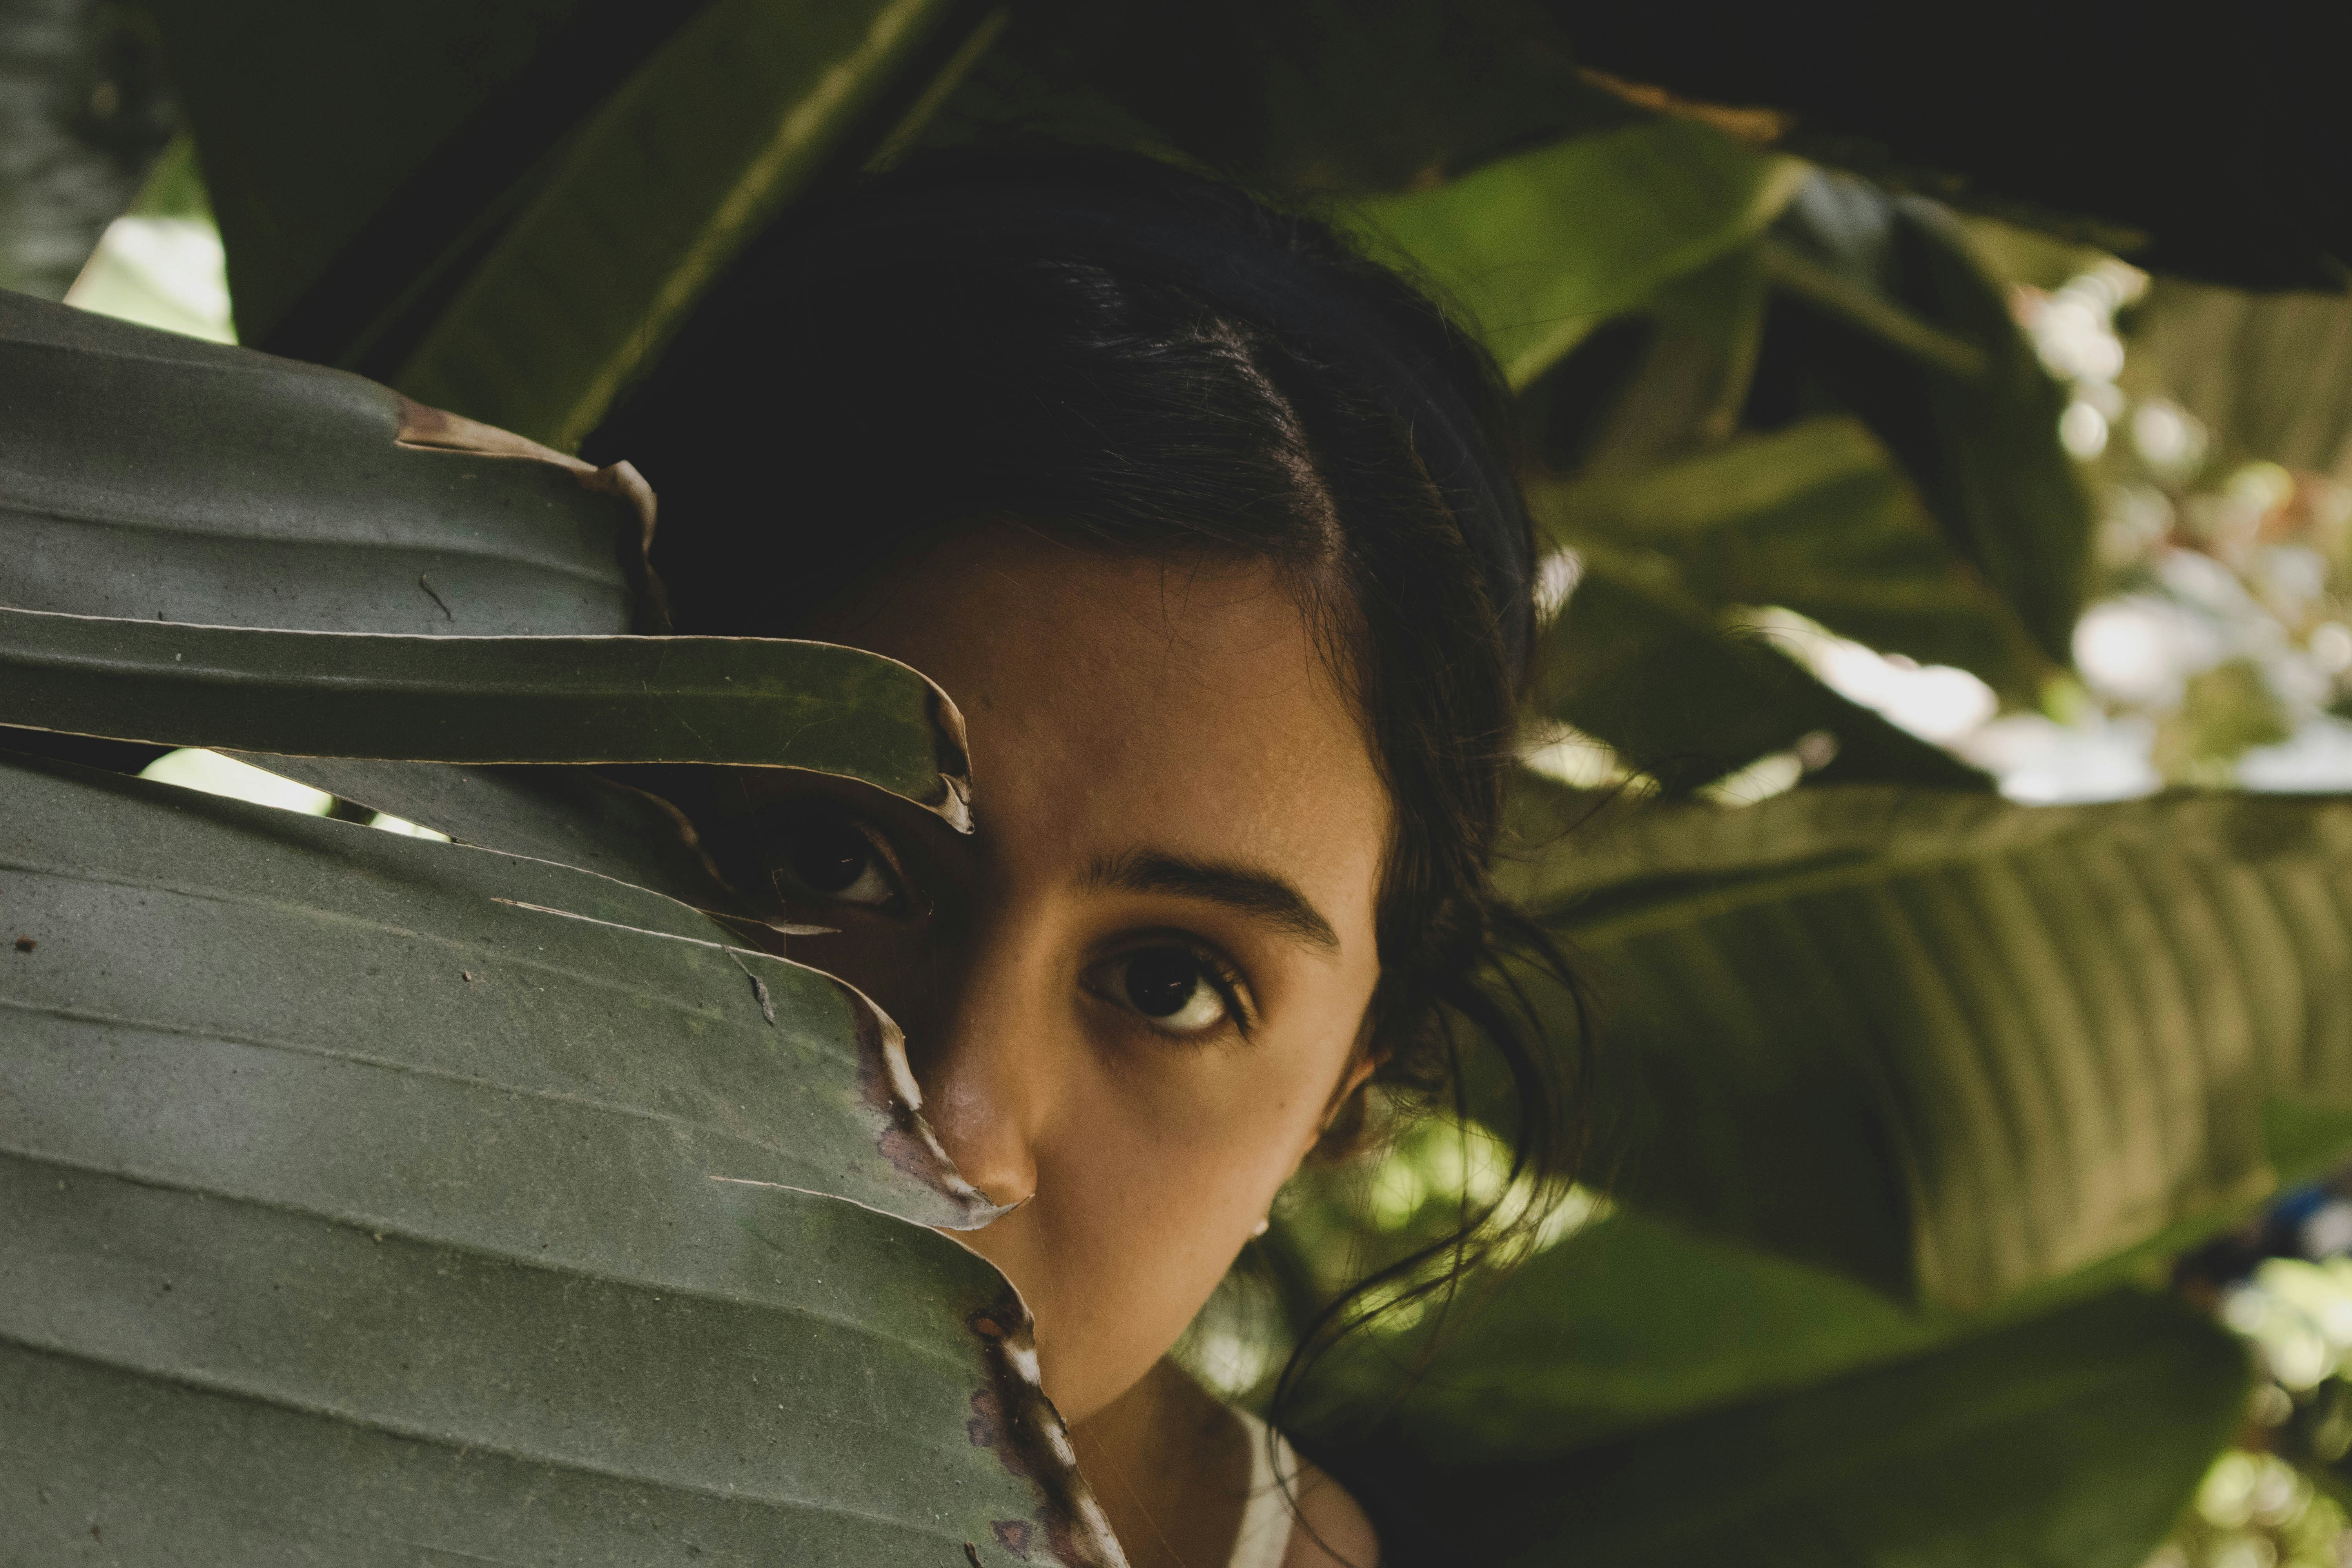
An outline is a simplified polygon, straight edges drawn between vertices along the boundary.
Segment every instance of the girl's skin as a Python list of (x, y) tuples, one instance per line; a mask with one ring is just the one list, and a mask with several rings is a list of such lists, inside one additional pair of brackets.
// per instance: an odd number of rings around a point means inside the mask
[[(1001, 524), (950, 540), (820, 617), (803, 635), (865, 647), (921, 668), (953, 696), (968, 717), (979, 832), (964, 840), (912, 809), (898, 813), (782, 773), (750, 774), (747, 804), (793, 921), (837, 928), (837, 934), (792, 939), (792, 955), (856, 983), (903, 1026), (930, 1123), (968, 1179), (1016, 1211), (963, 1240), (1009, 1275), (1035, 1313), (1045, 1387), (1072, 1426), (1087, 1471), (1136, 1568), (1216, 1568), (1231, 1550), (1250, 1467), (1240, 1425), (1164, 1359), (1343, 1100), (1372, 1068), (1364, 1026), (1376, 978), (1375, 902), (1392, 809), (1358, 715), (1301, 609), (1269, 565), (1125, 559)], [(1311, 1469), (1297, 1484), (1304, 1518), (1286, 1563), (1372, 1563), (1378, 1544), (1352, 1500)]]

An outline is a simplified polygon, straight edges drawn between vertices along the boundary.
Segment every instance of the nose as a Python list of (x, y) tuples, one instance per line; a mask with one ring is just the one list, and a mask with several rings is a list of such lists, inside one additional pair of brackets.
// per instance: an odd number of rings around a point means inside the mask
[(1009, 934), (973, 944), (958, 963), (942, 967), (920, 1016), (906, 1024), (909, 1061), (924, 1096), (924, 1116), (965, 1179), (998, 1204), (1013, 1204), (1034, 1195), (1038, 1180), (1037, 1139), (1051, 1112), (1052, 990), (1042, 954), (1023, 954), (1018, 939)]

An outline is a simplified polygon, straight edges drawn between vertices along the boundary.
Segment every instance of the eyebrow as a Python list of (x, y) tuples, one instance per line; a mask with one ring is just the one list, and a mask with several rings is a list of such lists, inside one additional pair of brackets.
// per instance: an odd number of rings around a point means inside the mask
[(1210, 861), (1184, 856), (1152, 852), (1132, 852), (1093, 859), (1081, 880), (1088, 889), (1175, 895), (1209, 901), (1265, 921), (1309, 946), (1336, 956), (1341, 944), (1334, 927), (1292, 883), (1273, 871), (1242, 863)]

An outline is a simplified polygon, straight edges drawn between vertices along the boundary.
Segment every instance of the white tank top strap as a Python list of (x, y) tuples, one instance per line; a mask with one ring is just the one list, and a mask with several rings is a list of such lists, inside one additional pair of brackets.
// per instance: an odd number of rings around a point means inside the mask
[(1246, 1412), (1236, 1410), (1234, 1414), (1242, 1423), (1251, 1457), (1249, 1490), (1237, 1539), (1227, 1568), (1278, 1568), (1287, 1552), (1294, 1523), (1292, 1502), (1299, 1464), (1286, 1438)]

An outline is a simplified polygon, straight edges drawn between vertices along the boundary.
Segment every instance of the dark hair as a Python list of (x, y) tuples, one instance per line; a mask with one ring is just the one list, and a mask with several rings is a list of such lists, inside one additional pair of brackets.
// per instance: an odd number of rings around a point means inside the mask
[[(927, 200), (994, 191), (1145, 208), (1212, 241), (1275, 251), (1388, 332), (1470, 413), (1489, 448), (1480, 458), (1508, 487), (1507, 401), (1492, 363), (1425, 296), (1347, 249), (1325, 226), (1219, 183), (1134, 155), (1060, 149), (939, 155), (792, 214), (750, 249), (591, 443), (597, 461), (627, 458), (662, 497), (654, 555), (680, 632), (787, 636), (814, 612), (943, 530), (1011, 519), (1117, 552), (1269, 560), (1287, 575), (1360, 708), (1397, 816), (1376, 913), (1381, 974), (1373, 1003), (1374, 1080), (1408, 1103), (1465, 1094), (1457, 1023), (1494, 1050), (1517, 1091), (1513, 1175), (1549, 1187), (1570, 1163), (1563, 1055), (1581, 1042), (1545, 1042), (1505, 962), (1531, 962), (1574, 989), (1555, 949), (1496, 893), (1486, 870), (1508, 772), (1528, 605), (1495, 603), (1493, 583), (1525, 599), (1528, 575), (1494, 570), (1495, 541), (1473, 542), (1391, 388), (1146, 254), (1066, 229), (1028, 233), (1015, 217), (978, 239), (968, 224), (922, 223)], [(1466, 1215), (1462, 1233), (1385, 1272), (1407, 1287), (1444, 1253), (1458, 1275), (1497, 1222)], [(1352, 1151), (1368, 1134), (1361, 1092), (1335, 1122), (1326, 1152)], [(1350, 1296), (1333, 1305), (1295, 1359), (1364, 1317)], [(886, 246), (842, 243), (892, 212)], [(1523, 564), (1529, 547), (1515, 501), (1505, 522)]]

